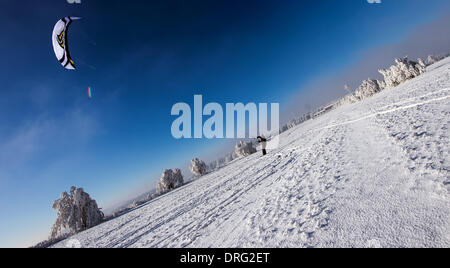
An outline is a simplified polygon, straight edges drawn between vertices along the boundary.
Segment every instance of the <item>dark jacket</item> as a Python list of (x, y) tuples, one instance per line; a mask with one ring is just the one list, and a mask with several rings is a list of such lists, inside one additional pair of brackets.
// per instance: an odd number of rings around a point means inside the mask
[(267, 139), (263, 137), (259, 136), (257, 138), (259, 143), (263, 142), (267, 142)]

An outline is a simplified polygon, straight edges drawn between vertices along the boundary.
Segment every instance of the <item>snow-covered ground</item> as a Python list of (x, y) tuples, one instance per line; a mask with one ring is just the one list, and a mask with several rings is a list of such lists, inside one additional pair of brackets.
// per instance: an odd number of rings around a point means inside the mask
[[(450, 124), (450, 57), (430, 67), (428, 72), (393, 89), (384, 91), (361, 102), (341, 107), (327, 114), (289, 130), (281, 135), (279, 148), (264, 157), (259, 152), (248, 157), (236, 160), (227, 166), (200, 179), (154, 200), (126, 214), (69, 238), (78, 240), (83, 247), (450, 247), (450, 148), (449, 144)], [(61, 241), (55, 247), (64, 247), (69, 241)]]

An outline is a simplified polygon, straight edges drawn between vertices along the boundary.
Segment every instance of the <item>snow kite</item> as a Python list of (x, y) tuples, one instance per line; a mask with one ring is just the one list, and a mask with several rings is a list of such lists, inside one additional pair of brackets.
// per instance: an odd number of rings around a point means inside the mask
[(55, 54), (57, 58), (63, 67), (67, 69), (74, 70), (75, 66), (73, 61), (70, 55), (67, 36), (68, 31), (70, 24), (74, 21), (82, 18), (76, 17), (66, 17), (59, 20), (54, 27), (52, 35), (52, 39), (53, 47)]

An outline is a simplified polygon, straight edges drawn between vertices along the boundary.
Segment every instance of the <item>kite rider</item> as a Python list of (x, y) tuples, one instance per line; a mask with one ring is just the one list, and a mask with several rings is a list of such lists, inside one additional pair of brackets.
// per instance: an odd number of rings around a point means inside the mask
[(262, 152), (263, 156), (267, 154), (266, 149), (267, 139), (262, 135), (257, 137), (258, 143), (261, 143), (262, 148)]

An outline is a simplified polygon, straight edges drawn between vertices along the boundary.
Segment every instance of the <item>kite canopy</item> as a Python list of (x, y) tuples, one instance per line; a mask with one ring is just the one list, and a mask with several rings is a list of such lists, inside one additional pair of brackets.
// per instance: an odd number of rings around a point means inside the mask
[(52, 38), (53, 47), (55, 54), (57, 58), (64, 68), (74, 70), (75, 66), (73, 61), (70, 55), (67, 36), (68, 31), (70, 24), (74, 21), (82, 18), (76, 17), (65, 17), (58, 21), (53, 29)]

